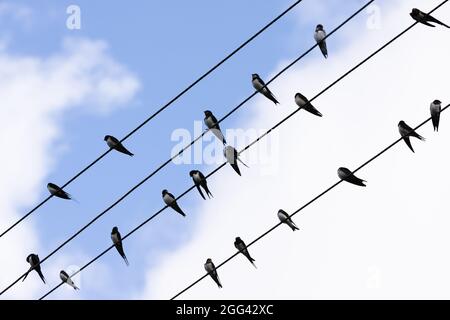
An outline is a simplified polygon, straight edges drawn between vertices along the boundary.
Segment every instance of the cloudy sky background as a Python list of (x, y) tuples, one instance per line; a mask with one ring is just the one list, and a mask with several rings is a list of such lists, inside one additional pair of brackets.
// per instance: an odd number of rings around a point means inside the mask
[[(25, 1), (0, 3), (2, 33), (0, 51), (1, 138), (5, 151), (2, 168), (0, 225), (8, 226), (46, 195), (45, 183), (52, 180), (60, 185), (106, 149), (102, 138), (106, 133), (121, 137), (229, 51), (290, 4), (290, 0), (262, 4), (258, 1), (216, 3), (200, 0), (193, 4), (140, 2), (132, 7), (115, 3), (80, 1), (82, 30), (70, 31), (65, 26), (67, 1), (44, 1), (38, 6)], [(50, 298), (93, 299), (167, 299), (203, 274), (203, 264), (209, 256), (217, 265), (234, 253), (233, 241), (237, 235), (249, 242), (278, 222), (276, 212), (280, 207), (290, 213), (337, 181), (336, 170), (340, 165), (354, 169), (398, 137), (397, 124), (402, 118), (413, 127), (429, 116), (429, 103), (437, 98), (447, 104), (450, 100), (445, 77), (450, 46), (443, 39), (449, 36), (447, 29), (418, 26), (313, 103), (325, 115), (321, 119), (300, 111), (268, 139), (241, 156), (250, 163), (240, 178), (227, 166), (208, 180), (214, 199), (204, 202), (195, 191), (179, 201), (189, 216), (185, 219), (168, 210), (123, 243), (131, 266), (127, 267), (113, 250), (75, 279), (82, 291), (62, 287)], [(368, 188), (342, 184), (293, 219), (302, 229), (294, 233), (284, 225), (250, 248), (258, 267), (257, 271), (240, 255), (218, 271), (224, 287), (220, 291), (209, 277), (181, 297), (194, 299), (237, 298), (294, 299), (307, 298), (450, 298), (446, 289), (449, 285), (447, 249), (448, 204), (445, 195), (450, 169), (443, 166), (450, 158), (445, 146), (450, 137), (444, 112), (439, 134), (433, 133), (431, 123), (419, 131), (428, 141), (413, 141), (416, 155), (401, 143), (357, 174), (368, 181)], [(293, 12), (125, 143), (137, 155), (132, 158), (113, 153), (67, 188), (81, 203), (52, 200), (0, 241), (2, 270), (0, 281), (3, 288), (28, 268), (24, 258), (31, 252), (39, 253), (41, 258), (164, 161), (179, 142), (170, 140), (175, 128), (192, 132), (206, 107), (220, 117), (251, 93), (250, 74), (256, 72), (267, 79), (313, 44), (312, 32), (319, 21), (329, 31), (366, 2), (357, 0), (345, 2), (304, 0)], [(294, 110), (293, 96), (297, 90), (310, 98), (411, 23), (408, 13), (413, 6), (428, 11), (441, 1), (380, 1), (328, 40), (330, 56), (326, 61), (317, 49), (270, 86), (282, 104), (277, 107), (259, 96), (223, 123), (222, 129), (265, 130)], [(188, 173), (193, 167), (209, 173), (216, 165), (170, 165), (41, 266), (49, 284), (44, 286), (35, 273), (9, 291), (5, 298), (37, 298), (59, 283), (58, 270), (80, 267), (110, 244), (110, 229), (117, 224), (123, 235), (162, 206), (160, 191), (165, 188), (177, 195), (192, 185)], [(450, 15), (450, 7), (445, 6), (433, 15), (445, 21)], [(228, 141), (240, 149), (248, 142), (243, 135)], [(213, 141), (206, 135), (203, 148)]]

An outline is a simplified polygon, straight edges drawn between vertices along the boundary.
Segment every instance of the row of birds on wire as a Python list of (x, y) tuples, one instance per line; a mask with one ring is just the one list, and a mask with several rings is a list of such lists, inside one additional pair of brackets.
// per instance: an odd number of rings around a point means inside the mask
[[(204, 122), (207, 127), (224, 145), (223, 153), (226, 160), (238, 175), (242, 175), (238, 163), (239, 162), (248, 167), (239, 157), (239, 152), (233, 147), (228, 145), (217, 120), (211, 111), (205, 110)], [(206, 178), (203, 173), (197, 170), (191, 170), (189, 174), (202, 198), (206, 200), (203, 190), (210, 199), (212, 194), (208, 187)], [(255, 89), (276, 105), (280, 103), (257, 73), (252, 75), (252, 84)], [(431, 27), (435, 27), (434, 23), (450, 28), (449, 26), (426, 13), (414, 8), (409, 15), (418, 22)], [(411, 151), (414, 151), (409, 137), (426, 140), (402, 120), (398, 124), (398, 129), (402, 138)], [(295, 93), (294, 100), (298, 107), (318, 117), (322, 117), (322, 113), (301, 93)], [(349, 168), (341, 167), (336, 171), (339, 179), (358, 186), (365, 187), (367, 182), (355, 176)], [(21, 281), (24, 281), (31, 271), (36, 271), (44, 283), (47, 283), (41, 269), (39, 255), (32, 253), (27, 256), (26, 260), (31, 266)], [(322, 24), (318, 24), (315, 30), (314, 37), (324, 57), (328, 59), (328, 51), (326, 41), (326, 33)], [(122, 237), (116, 225), (111, 231), (111, 239), (115, 247), (125, 263), (129, 265), (122, 243)], [(130, 156), (134, 156), (115, 136), (107, 135), (103, 138), (109, 148)], [(165, 204), (184, 217), (187, 216), (178, 204), (174, 195), (164, 188), (162, 192), (162, 197)], [(439, 126), (440, 114), (442, 107), (441, 101), (436, 99), (430, 105), (430, 110), (434, 131), (438, 131)], [(68, 200), (75, 200), (70, 194), (54, 183), (48, 183), (47, 188), (52, 196)], [(209, 257), (203, 265), (206, 271), (221, 289), (222, 286), (216, 268), (212, 261)], [(251, 256), (244, 241), (240, 237), (236, 237), (234, 244), (235, 248), (247, 258), (256, 268), (255, 261)], [(288, 226), (294, 231), (300, 230), (286, 211), (280, 209), (277, 214), (280, 221)], [(60, 270), (60, 280), (77, 290), (79, 289), (66, 271)]]

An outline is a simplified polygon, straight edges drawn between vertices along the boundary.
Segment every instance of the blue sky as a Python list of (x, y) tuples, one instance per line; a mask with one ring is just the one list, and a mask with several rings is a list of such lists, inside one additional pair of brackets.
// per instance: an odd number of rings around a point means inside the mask
[[(92, 114), (89, 105), (70, 111), (59, 119), (63, 128), (59, 142), (68, 147), (60, 155), (47, 180), (62, 184), (82, 167), (105, 150), (103, 135), (110, 134), (121, 137), (220, 59), (228, 52), (289, 5), (292, 1), (279, 1), (275, 3), (256, 1), (230, 1), (224, 2), (198, 1), (192, 2), (172, 1), (158, 2), (140, 1), (130, 5), (118, 2), (100, 1), (78, 1), (81, 11), (82, 30), (69, 30), (65, 27), (66, 7), (73, 3), (68, 1), (17, 1), (32, 10), (31, 23), (21, 28), (16, 21), (9, 21), (6, 27), (11, 36), (8, 48), (10, 52), (21, 55), (46, 56), (59, 49), (65, 37), (85, 37), (107, 41), (111, 55), (130, 70), (141, 81), (141, 89), (134, 100), (127, 107), (106, 115)], [(147, 174), (168, 158), (174, 142), (170, 142), (170, 134), (174, 128), (186, 128), (193, 132), (193, 121), (202, 119), (206, 107), (220, 117), (251, 93), (250, 76), (255, 71), (265, 78), (279, 60), (294, 56), (311, 45), (310, 39), (292, 45), (289, 41), (299, 29), (294, 19), (301, 5), (225, 65), (128, 140), (125, 145), (137, 155), (133, 159), (112, 153), (66, 189), (81, 202), (77, 204), (53, 199), (23, 223), (35, 222), (45, 251), (38, 253), (43, 256)], [(162, 250), (169, 250), (189, 235), (189, 225), (196, 216), (190, 209), (200, 198), (194, 191), (179, 202), (188, 213), (189, 218), (183, 219), (168, 210), (140, 232), (124, 244), (132, 267), (126, 268), (114, 251), (102, 258), (119, 276), (112, 292), (99, 294), (90, 291), (88, 286), (81, 292), (82, 298), (125, 298), (140, 286), (143, 269)], [(188, 173), (192, 166), (176, 166), (171, 164), (90, 228), (64, 249), (83, 252), (88, 258), (93, 256), (110, 244), (109, 234), (112, 226), (117, 225), (123, 234), (162, 206), (160, 191), (165, 188), (177, 195), (190, 186), (191, 182)], [(58, 281), (56, 273), (46, 276), (53, 285)], [(237, 117), (231, 116), (225, 125), (231, 128)], [(243, 120), (248, 114), (244, 107), (238, 117)], [(43, 184), (40, 198), (47, 195)], [(81, 266), (86, 261), (70, 261)], [(309, 29), (304, 29), (308, 36), (313, 32)]]
[[(8, 54), (45, 57), (60, 50), (62, 41), (68, 38), (85, 38), (107, 42), (109, 54), (140, 81), (140, 90), (124, 107), (103, 114), (96, 111), (92, 101), (58, 116), (61, 136), (48, 152), (57, 150), (54, 164), (45, 180), (62, 184), (81, 168), (105, 151), (104, 134), (110, 134), (120, 138), (128, 132), (249, 36), (291, 4), (292, 1), (260, 1), (256, 0), (215, 2), (205, 0), (187, 1), (136, 1), (132, 4), (104, 1), (76, 1), (81, 9), (82, 30), (69, 30), (65, 27), (67, 6), (73, 1), (15, 1), (31, 10), (29, 24), (6, 18), (1, 27), (8, 40)], [(203, 110), (210, 109), (219, 118), (252, 93), (251, 74), (257, 72), (265, 79), (279, 67), (280, 63), (297, 56), (313, 44), (312, 35), (317, 22), (325, 23), (328, 31), (362, 5), (366, 1), (328, 1), (329, 7), (325, 12), (317, 11), (317, 18), (301, 14), (302, 10), (311, 13), (316, 2), (305, 0), (299, 6), (205, 80), (124, 143), (136, 156), (132, 158), (113, 152), (66, 189), (81, 203), (51, 200), (19, 227), (31, 223), (35, 225), (42, 244), (40, 256), (44, 256), (167, 159), (175, 142), (169, 140), (174, 128), (185, 128), (192, 132), (194, 121), (203, 119)], [(85, 282), (76, 297), (95, 299), (128, 299), (145, 288), (144, 275), (154, 266), (158, 265), (162, 254), (174, 251), (195, 236), (196, 210), (203, 199), (194, 191), (178, 202), (188, 215), (185, 220), (169, 209), (123, 243), (131, 266), (127, 268), (116, 252), (112, 251), (101, 258), (101, 263), (107, 266), (113, 281), (103, 291)], [(67, 263), (81, 266), (111, 244), (110, 233), (113, 226), (118, 226), (123, 235), (163, 206), (161, 190), (166, 188), (176, 196), (192, 185), (188, 172), (196, 167), (208, 173), (213, 167), (170, 164), (68, 245), (61, 251), (75, 254)], [(239, 127), (256, 115), (254, 107), (242, 109), (223, 123), (222, 128)], [(58, 274), (46, 274), (46, 267), (57, 260), (53, 257), (42, 266), (49, 283), (38, 292), (42, 294), (59, 282)], [(343, 35), (329, 40), (329, 47), (336, 51), (344, 47), (352, 28), (348, 27)], [(304, 59), (305, 63), (321, 59), (321, 53), (317, 50)], [(222, 174), (233, 174), (230, 168), (224, 168), (213, 181), (218, 183)], [(43, 182), (39, 199), (48, 196)], [(364, 17), (353, 22), (358, 26), (364, 23)], [(11, 281), (15, 278), (20, 272), (11, 272)], [(211, 192), (216, 196), (214, 184), (210, 183)], [(327, 17), (327, 21), (317, 21), (321, 17)], [(31, 205), (21, 208), (24, 213)], [(23, 260), (23, 271), (28, 267)], [(8, 236), (0, 241), (7, 242)]]

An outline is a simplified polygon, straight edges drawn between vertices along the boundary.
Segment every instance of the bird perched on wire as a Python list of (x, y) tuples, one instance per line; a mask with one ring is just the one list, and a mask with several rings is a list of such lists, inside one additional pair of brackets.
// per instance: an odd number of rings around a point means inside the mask
[(441, 110), (441, 101), (440, 101), (436, 99), (430, 105), (430, 111), (432, 119), (432, 123), (433, 125), (434, 131), (438, 131), (439, 125), (440, 116)]
[(189, 174), (191, 178), (192, 178), (197, 189), (204, 200), (206, 200), (201, 188), (203, 188), (208, 196), (208, 198), (213, 197), (209, 189), (208, 189), (206, 177), (203, 174), (203, 173), (197, 170), (191, 170)]
[(204, 267), (207, 272), (216, 283), (220, 289), (221, 288), (222, 288), (221, 282), (220, 282), (216, 268), (214, 264), (210, 258), (209, 257), (204, 265)]
[(239, 154), (237, 150), (231, 146), (226, 146), (223, 152), (225, 157), (227, 161), (232, 167), (239, 176), (241, 176), (240, 170), (238, 165), (237, 162), (238, 161), (248, 168), (248, 166), (239, 158)]
[(127, 154), (125, 155), (133, 156), (134, 154), (132, 153), (124, 147), (122, 143), (116, 138), (112, 136), (108, 135), (107, 134), (104, 138), (104, 140), (110, 148), (122, 153)]
[(325, 38), (326, 38), (326, 33), (322, 24), (318, 24), (316, 27), (314, 35), (314, 39), (315, 39), (324, 57), (327, 58), (328, 56), (327, 46)]
[(426, 139), (425, 138), (416, 133), (414, 130), (403, 121), (400, 121), (398, 124), (399, 133), (405, 142), (412, 152), (415, 152), (412, 146), (410, 141), (410, 137), (414, 137), (420, 140), (424, 141)]
[(252, 258), (249, 253), (246, 245), (243, 240), (239, 237), (236, 237), (234, 244), (235, 248), (241, 252), (250, 262), (255, 268), (256, 268), (255, 262), (254, 264), (255, 259)]
[(252, 84), (255, 89), (260, 93), (262, 94), (267, 98), (276, 104), (280, 104), (264, 82), (259, 76), (258, 74), (252, 74)]
[(129, 263), (126, 256), (124, 252), (121, 235), (119, 231), (117, 226), (114, 226), (111, 233), (111, 239), (116, 249), (121, 256), (125, 262), (128, 267)]
[(208, 129), (212, 131), (215, 136), (225, 145), (226, 144), (226, 140), (221, 130), (218, 122), (216, 118), (211, 111), (207, 110), (203, 112), (205, 115), (204, 122)]
[(366, 181), (359, 178), (354, 175), (349, 169), (344, 167), (340, 167), (337, 171), (338, 176), (340, 179), (349, 183), (364, 187), (367, 185), (365, 183)]
[(76, 290), (80, 290), (79, 289), (74, 283), (68, 274), (63, 270), (61, 270), (60, 273), (60, 278), (62, 281), (63, 282), (67, 284)]
[(166, 205), (170, 207), (174, 210), (180, 214), (181, 214), (184, 218), (186, 215), (179, 206), (176, 201), (175, 197), (165, 189), (162, 192), (163, 201), (164, 201)]
[(292, 220), (290, 216), (284, 210), (280, 209), (279, 210), (277, 216), (281, 222), (287, 224), (292, 230), (293, 231), (300, 230)]
[(60, 187), (53, 183), (48, 183), (47, 186), (47, 188), (51, 195), (52, 195), (59, 198), (69, 200), (73, 199), (72, 200), (76, 201), (70, 194), (66, 192)]
[(431, 27), (435, 27), (436, 26), (430, 23), (435, 23), (443, 26), (447, 28), (450, 28), (448, 25), (431, 16), (432, 15), (423, 12), (416, 8), (413, 8), (410, 14), (411, 17), (418, 22)]
[(319, 117), (322, 117), (322, 115), (309, 101), (305, 96), (300, 93), (296, 93), (295, 96), (295, 103), (300, 107), (298, 108), (303, 109), (308, 112)]
[(41, 270), (40, 264), (40, 260), (37, 254), (31, 254), (27, 256), (26, 260), (30, 265), (30, 269), (27, 271), (22, 280), (23, 281), (25, 280), (30, 272), (34, 270), (37, 272), (43, 282), (46, 283), (45, 278)]

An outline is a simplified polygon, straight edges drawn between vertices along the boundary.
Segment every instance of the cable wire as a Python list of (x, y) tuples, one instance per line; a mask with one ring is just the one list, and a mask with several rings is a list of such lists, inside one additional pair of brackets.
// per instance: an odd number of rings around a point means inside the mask
[[(292, 213), (289, 217), (292, 217), (326, 194), (343, 182), (343, 180), (340, 180), (331, 186), (308, 202)], [(353, 174), (363, 168), (393, 147), (399, 142), (402, 141), (402, 137), (398, 139), (368, 160), (352, 172)], [(279, 222), (247, 245), (247, 248), (254, 244), (266, 236), (277, 228), (284, 223)], [(169, 300), (173, 300), (181, 295), (194, 286), (210, 274), (206, 273), (201, 277), (175, 295)], [(230, 261), (240, 253), (240, 251), (237, 251), (231, 256), (216, 267), (218, 269)], [(413, 129), (417, 130), (431, 120), (431, 116)], [(447, 109), (450, 105), (450, 104), (441, 110), (441, 113)]]
[[(135, 128), (119, 141), (123, 142), (139, 130), (160, 113), (176, 101), (195, 86), (219, 67), (256, 38), (299, 4), (302, 0), (298, 0), (272, 20), (261, 29), (235, 49), (219, 62), (198, 78), (164, 105)], [(83, 174), (98, 162), (112, 150), (108, 149), (96, 159), (90, 163), (60, 187), (63, 189)], [(0, 234), (0, 238), (2, 237), (29, 216), (54, 196), (50, 195), (5, 230)]]
[[(261, 138), (267, 135), (279, 126), (290, 118), (296, 113), (302, 109), (297, 109), (289, 115), (279, 122), (277, 124), (244, 148), (240, 153), (248, 149), (253, 145), (258, 142)], [(165, 206), (146, 220), (136, 227), (125, 236), (123, 240), (139, 229), (158, 215), (168, 207)], [(312, 101), (328, 90), (356, 69), (358, 67), (354, 67), (323, 90), (312, 99), (309, 101)], [(396, 39), (397, 39), (407, 31), (411, 29), (417, 22), (403, 31), (402, 32), (373, 53), (368, 57), (372, 57), (390, 44)], [(94, 258), (80, 269), (74, 275), (83, 270), (98, 259), (109, 251), (113, 246), (111, 246)], [(214, 174), (228, 163), (223, 163), (217, 168), (206, 176), (207, 179)], [(195, 188), (195, 186), (192, 186), (179, 196), (175, 199), (177, 200), (181, 198)], [(59, 284), (40, 299), (45, 298), (46, 296), (54, 291), (64, 283)], [(429, 12), (432, 13), (449, 0), (446, 0), (431, 11)], [(357, 65), (359, 68), (361, 65), (369, 60), (369, 58), (367, 58)], [(8, 288), (1, 292), (4, 293)]]

